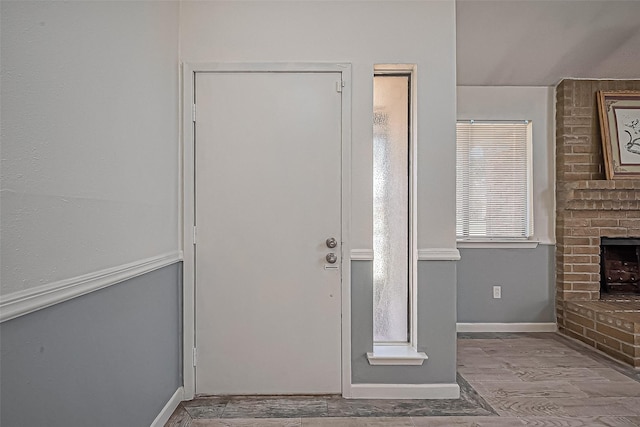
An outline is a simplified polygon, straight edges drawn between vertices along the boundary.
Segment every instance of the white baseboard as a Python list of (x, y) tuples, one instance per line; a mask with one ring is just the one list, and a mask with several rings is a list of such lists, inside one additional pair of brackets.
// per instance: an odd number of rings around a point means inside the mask
[(175, 410), (183, 399), (184, 392), (183, 391), (183, 387), (179, 387), (157, 416), (152, 423), (150, 427), (163, 427), (169, 419)]
[(150, 272), (177, 262), (181, 260), (177, 251), (150, 258), (141, 260), (88, 274), (47, 284), (0, 297), (0, 323), (86, 294)]
[(457, 323), (457, 332), (557, 332), (557, 326), (555, 322), (545, 323), (542, 322), (538, 323)]
[(456, 399), (460, 397), (460, 390), (459, 385), (455, 383), (449, 384), (352, 384), (351, 389), (350, 398), (357, 399)]

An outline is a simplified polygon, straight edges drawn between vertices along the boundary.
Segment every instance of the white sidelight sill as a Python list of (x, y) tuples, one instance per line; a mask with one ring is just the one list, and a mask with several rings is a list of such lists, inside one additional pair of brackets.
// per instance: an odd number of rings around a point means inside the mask
[(429, 357), (423, 352), (418, 352), (415, 348), (410, 345), (374, 345), (373, 352), (367, 352), (367, 358), (370, 365), (393, 366), (420, 366)]

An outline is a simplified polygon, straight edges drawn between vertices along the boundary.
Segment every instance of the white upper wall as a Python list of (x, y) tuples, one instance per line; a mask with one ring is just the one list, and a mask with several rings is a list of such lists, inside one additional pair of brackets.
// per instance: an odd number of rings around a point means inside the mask
[(373, 64), (403, 63), (418, 64), (418, 248), (455, 248), (455, 5), (452, 1), (237, 1), (181, 2), (180, 24), (181, 60), (187, 62), (312, 62), (351, 63), (353, 72), (352, 127), (352, 199), (351, 248), (372, 249), (372, 160)]
[(554, 88), (540, 87), (458, 87), (457, 98), (458, 120), (528, 120), (532, 121), (533, 210), (534, 224), (534, 239), (546, 244), (555, 244), (555, 121), (554, 116), (555, 92)]
[(178, 2), (34, 2), (22, 1), (1, 1), (1, 122), (2, 176), (1, 237), (2, 276), (1, 291), (4, 295), (178, 250)]
[(635, 79), (640, 77), (640, 0), (556, 0), (551, 1), (531, 0), (457, 0), (457, 60), (458, 84), (466, 86), (554, 86), (563, 78)]

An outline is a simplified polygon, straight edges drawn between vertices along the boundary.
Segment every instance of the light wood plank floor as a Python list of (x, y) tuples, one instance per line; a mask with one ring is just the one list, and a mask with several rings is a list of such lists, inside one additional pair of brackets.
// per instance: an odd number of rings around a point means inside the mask
[(574, 427), (621, 426), (640, 426), (640, 372), (614, 361), (590, 348), (557, 334), (522, 334), (460, 334), (458, 341), (458, 368), (461, 386), (465, 394), (462, 402), (429, 400), (415, 401), (363, 400), (353, 401), (332, 397), (326, 399), (315, 397), (293, 399), (274, 398), (270, 400), (203, 398), (184, 403), (176, 410), (166, 427), (266, 426), (309, 427), (338, 426), (405, 426), (422, 427), (449, 426), (453, 427), (560, 426)]

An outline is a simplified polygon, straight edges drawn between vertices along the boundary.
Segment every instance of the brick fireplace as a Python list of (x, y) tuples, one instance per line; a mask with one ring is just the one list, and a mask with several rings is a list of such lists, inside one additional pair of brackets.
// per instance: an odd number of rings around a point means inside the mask
[(617, 296), (601, 300), (600, 247), (602, 238), (640, 238), (640, 180), (606, 180), (605, 176), (596, 98), (597, 90), (640, 90), (640, 81), (612, 81), (564, 80), (557, 86), (556, 97), (556, 306), (558, 327), (560, 332), (584, 342), (624, 362), (640, 368), (640, 298)]
[(557, 246), (556, 259), (557, 296), (559, 301), (582, 300), (600, 300), (600, 245), (602, 237), (640, 237), (640, 181), (627, 181), (586, 180), (564, 183), (563, 188), (557, 188), (557, 208), (556, 231)]

